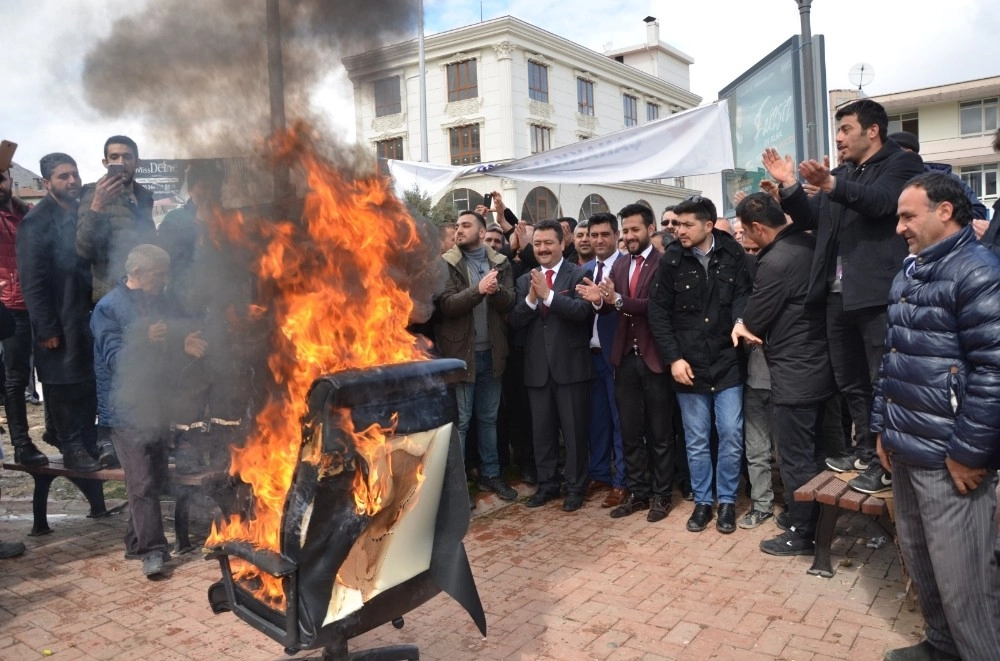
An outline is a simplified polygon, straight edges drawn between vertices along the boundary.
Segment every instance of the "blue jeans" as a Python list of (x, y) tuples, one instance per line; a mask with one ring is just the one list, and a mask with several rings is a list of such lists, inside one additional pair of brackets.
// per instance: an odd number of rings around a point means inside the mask
[[(739, 484), (743, 445), (742, 386), (736, 386), (714, 393), (676, 393), (682, 415), (692, 487), (696, 504), (712, 504), (714, 500), (711, 488), (714, 471), (718, 503), (734, 503)], [(713, 470), (710, 448), (710, 436), (712, 423), (711, 408), (714, 403), (715, 423), (719, 438), (717, 467)]]
[(458, 429), (461, 448), (465, 451), (467, 433), (474, 413), (476, 417), (478, 436), (478, 451), (481, 462), (480, 475), (484, 478), (500, 476), (500, 470), (497, 445), (497, 418), (501, 395), (501, 378), (494, 375), (491, 350), (475, 351), (475, 382), (457, 384), (456, 391), (459, 418)]

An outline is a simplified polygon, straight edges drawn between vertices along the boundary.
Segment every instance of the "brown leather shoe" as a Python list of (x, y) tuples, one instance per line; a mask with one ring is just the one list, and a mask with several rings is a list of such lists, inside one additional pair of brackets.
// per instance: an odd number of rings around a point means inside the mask
[(603, 481), (591, 480), (587, 488), (586, 495), (587, 499), (589, 499), (601, 492), (611, 489), (612, 485)]
[(612, 488), (605, 499), (601, 504), (601, 508), (612, 508), (621, 505), (629, 495), (629, 490), (622, 488)]

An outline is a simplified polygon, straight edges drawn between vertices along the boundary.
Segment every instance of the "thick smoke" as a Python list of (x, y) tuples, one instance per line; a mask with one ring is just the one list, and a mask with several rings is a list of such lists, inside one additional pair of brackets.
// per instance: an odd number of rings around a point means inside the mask
[[(141, 119), (152, 136), (176, 149), (173, 156), (194, 158), (242, 155), (270, 130), (265, 0), (152, 0), (140, 13), (117, 21), (107, 39), (97, 43), (84, 59), (83, 81), (86, 101), (109, 118), (126, 116)], [(414, 0), (282, 0), (281, 9), (286, 108), (288, 118), (308, 118), (308, 97), (313, 85), (338, 65), (342, 55), (389, 43), (413, 33), (416, 20)]]

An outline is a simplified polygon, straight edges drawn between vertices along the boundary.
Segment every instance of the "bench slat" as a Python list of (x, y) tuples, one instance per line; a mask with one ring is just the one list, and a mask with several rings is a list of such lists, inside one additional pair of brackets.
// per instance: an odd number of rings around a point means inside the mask
[(815, 500), (820, 503), (828, 505), (838, 505), (838, 502), (845, 493), (850, 490), (846, 482), (834, 476), (819, 490), (815, 493)]
[(879, 515), (887, 514), (888, 510), (885, 499), (874, 496), (868, 496), (863, 502), (861, 506), (861, 511), (865, 514), (878, 516)]
[(848, 489), (846, 493), (842, 494), (838, 503), (841, 508), (851, 511), (860, 511), (863, 502), (869, 497), (865, 494)]
[(808, 482), (797, 489), (794, 494), (794, 501), (811, 501), (816, 500), (816, 492), (823, 488), (831, 479), (837, 479), (827, 472), (822, 472)]

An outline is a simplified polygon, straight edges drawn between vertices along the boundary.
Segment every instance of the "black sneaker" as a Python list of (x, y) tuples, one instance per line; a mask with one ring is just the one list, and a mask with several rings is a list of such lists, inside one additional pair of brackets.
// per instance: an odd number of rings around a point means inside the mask
[(753, 529), (760, 526), (766, 521), (770, 519), (774, 516), (772, 511), (762, 511), (754, 509), (750, 509), (738, 522), (738, 527), (745, 529)]
[(762, 551), (770, 555), (781, 556), (814, 555), (815, 545), (813, 540), (802, 536), (793, 530), (789, 530), (771, 539), (761, 541), (759, 546)]
[(120, 468), (121, 466), (113, 445), (110, 441), (105, 441), (100, 445), (99, 450), (98, 463), (104, 468)]
[(481, 477), (478, 482), (478, 485), (481, 490), (492, 491), (496, 493), (501, 500), (511, 501), (517, 498), (517, 491), (508, 485), (506, 483), (501, 476), (496, 476), (492, 477)]
[(89, 473), (100, 470), (101, 465), (95, 458), (94, 459), (80, 443), (76, 448), (69, 449), (63, 456), (63, 462), (66, 469)]
[(831, 470), (839, 473), (853, 471), (863, 471), (867, 469), (870, 463), (852, 454), (848, 454), (840, 457), (828, 457), (825, 461), (826, 466)]
[(848, 482), (848, 486), (856, 491), (870, 495), (891, 492), (892, 488), (892, 476), (884, 470), (880, 463), (873, 461), (862, 474)]
[(776, 526), (785, 531), (791, 530), (792, 526), (790, 517), (787, 511), (783, 511), (778, 513), (774, 518)]
[(15, 462), (25, 466), (33, 467), (47, 465), (49, 461), (46, 455), (39, 450), (30, 440), (26, 443), (15, 447), (14, 452)]

